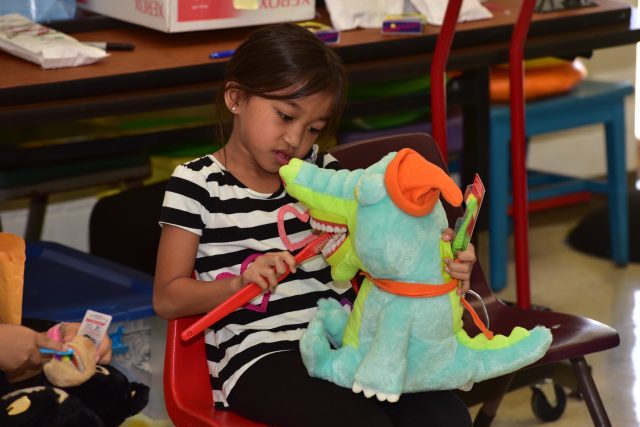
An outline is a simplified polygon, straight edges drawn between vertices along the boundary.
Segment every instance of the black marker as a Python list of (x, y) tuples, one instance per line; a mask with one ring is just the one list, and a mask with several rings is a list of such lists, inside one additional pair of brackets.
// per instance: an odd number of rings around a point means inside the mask
[(132, 51), (135, 49), (135, 45), (128, 43), (106, 42), (82, 42), (83, 44), (99, 48), (108, 51)]

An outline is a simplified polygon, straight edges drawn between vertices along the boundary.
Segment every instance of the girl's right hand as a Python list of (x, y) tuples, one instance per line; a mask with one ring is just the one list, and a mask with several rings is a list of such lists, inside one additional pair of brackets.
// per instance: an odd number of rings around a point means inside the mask
[(286, 272), (289, 268), (293, 274), (296, 270), (296, 262), (294, 256), (290, 253), (286, 251), (280, 252), (270, 252), (260, 256), (252, 262), (242, 275), (243, 287), (253, 282), (255, 283), (265, 291), (272, 291), (278, 284), (277, 278)]

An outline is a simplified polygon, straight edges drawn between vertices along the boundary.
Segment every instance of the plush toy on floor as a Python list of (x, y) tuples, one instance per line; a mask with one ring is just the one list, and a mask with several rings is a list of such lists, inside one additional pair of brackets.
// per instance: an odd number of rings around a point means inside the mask
[(451, 205), (458, 206), (462, 203), (462, 192), (445, 172), (412, 150), (406, 149), (388, 155), (365, 170), (347, 171), (330, 171), (296, 159), (279, 170), (287, 192), (307, 207), (314, 227), (340, 234), (322, 250), (336, 280), (349, 280), (361, 270), (366, 275), (350, 314), (336, 300), (319, 300), (317, 316), (311, 321), (300, 343), (303, 360), (310, 374), (382, 400), (397, 401), (403, 392), (464, 388), (476, 382), (514, 371), (542, 358), (553, 339), (548, 328), (536, 327), (530, 331), (519, 327), (514, 329), (509, 336), (481, 334), (472, 338), (462, 329), (462, 301), (455, 291), (457, 284), (444, 270), (443, 258), (452, 258), (450, 243), (441, 241), (441, 234), (448, 226), (446, 214), (439, 198), (441, 194)]
[(58, 387), (70, 387), (82, 384), (91, 378), (96, 373), (96, 349), (94, 343), (86, 337), (78, 335), (72, 341), (68, 343), (68, 347), (73, 350), (72, 356), (57, 356), (53, 357), (44, 365), (43, 370), (45, 375), (51, 384)]
[[(0, 427), (35, 427), (39, 426), (68, 427), (118, 427), (129, 417), (139, 413), (148, 403), (149, 387), (143, 384), (129, 381), (125, 374), (111, 366), (95, 365), (95, 349), (86, 354), (72, 341), (76, 361), (60, 360), (52, 365), (45, 366), (45, 372), (24, 382), (15, 385), (16, 390), (0, 397)], [(94, 372), (88, 379), (73, 386), (57, 387), (49, 380), (53, 379), (57, 384), (69, 382), (63, 375), (73, 369), (77, 369), (81, 366)], [(73, 379), (85, 374), (84, 372), (70, 374)], [(90, 341), (86, 348), (92, 349), (94, 345)], [(75, 341), (83, 341), (85, 337), (76, 337)]]
[(0, 425), (4, 427), (92, 427), (104, 426), (102, 422), (98, 416), (84, 405), (78, 398), (71, 396), (62, 389), (46, 386), (37, 386), (20, 389), (0, 397)]

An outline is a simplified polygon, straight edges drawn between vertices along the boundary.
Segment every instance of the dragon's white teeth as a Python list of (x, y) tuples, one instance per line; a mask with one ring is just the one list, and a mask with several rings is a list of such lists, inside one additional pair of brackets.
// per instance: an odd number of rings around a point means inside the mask
[(334, 236), (333, 236), (322, 249), (322, 254), (326, 257), (333, 253), (345, 240), (346, 238), (346, 234), (339, 234)]
[(399, 394), (376, 393), (376, 396), (379, 401), (384, 402), (382, 401), (387, 401), (391, 403), (396, 403), (399, 399)]
[(315, 218), (310, 218), (310, 224), (313, 229), (334, 234), (341, 233), (347, 233), (347, 227), (339, 224), (330, 224), (324, 223), (314, 219)]
[(391, 403), (394, 403), (398, 401), (400, 396), (399, 394), (389, 393), (390, 394), (378, 392), (377, 394), (374, 390), (362, 387), (362, 385), (357, 382), (353, 382), (352, 391), (356, 393), (364, 392), (365, 397), (370, 398), (375, 395), (378, 400), (382, 402), (387, 401)]
[(459, 390), (468, 392), (469, 391), (471, 390), (474, 384), (474, 382), (470, 380), (470, 381), (460, 387), (459, 386)]

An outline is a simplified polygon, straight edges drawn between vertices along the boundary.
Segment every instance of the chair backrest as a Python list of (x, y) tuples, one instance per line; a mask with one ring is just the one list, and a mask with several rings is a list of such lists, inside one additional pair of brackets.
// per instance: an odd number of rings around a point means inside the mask
[(166, 180), (156, 183), (134, 188), (99, 199), (93, 208), (89, 223), (89, 243), (90, 253), (100, 256), (147, 273), (153, 275), (155, 271), (156, 256), (161, 230), (158, 224), (159, 215), (166, 185)]

